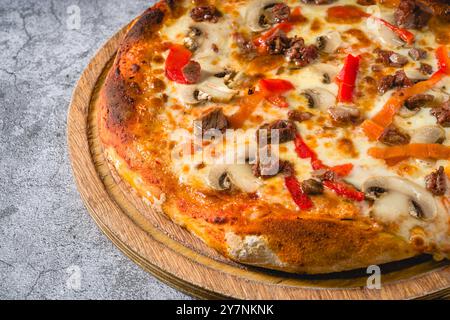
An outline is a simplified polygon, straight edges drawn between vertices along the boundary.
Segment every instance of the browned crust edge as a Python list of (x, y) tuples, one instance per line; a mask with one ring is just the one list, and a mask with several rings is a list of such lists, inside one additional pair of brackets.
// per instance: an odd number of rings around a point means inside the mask
[[(270, 248), (285, 264), (281, 266), (271, 261), (257, 265), (267, 268), (296, 273), (328, 273), (354, 269), (374, 264), (380, 264), (405, 259), (418, 254), (407, 242), (392, 235), (376, 230), (372, 226), (354, 221), (344, 221), (337, 219), (326, 219), (310, 218), (291, 220), (293, 219), (267, 218), (235, 233), (241, 236), (252, 235), (261, 235), (265, 237)], [(106, 79), (100, 95), (100, 108), (99, 127), (101, 140), (105, 147), (113, 147), (122, 159), (127, 160), (126, 146), (131, 142), (129, 129), (136, 111), (138, 93), (126, 79), (126, 72), (121, 67), (121, 61), (125, 54), (138, 42), (145, 41), (163, 24), (165, 17), (173, 5), (173, 1), (162, 1), (147, 10), (133, 22), (122, 42), (113, 65)], [(206, 226), (204, 221), (191, 221), (184, 226), (221, 253), (234, 260), (248, 264), (255, 264), (249, 259), (241, 259), (230, 254), (224, 238), (219, 240), (209, 233), (221, 234), (214, 223)], [(166, 213), (172, 218), (183, 214), (174, 205), (166, 209)]]

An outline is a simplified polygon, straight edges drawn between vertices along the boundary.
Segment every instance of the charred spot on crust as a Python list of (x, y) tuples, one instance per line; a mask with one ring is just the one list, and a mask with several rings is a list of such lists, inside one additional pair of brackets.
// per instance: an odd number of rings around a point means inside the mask
[(159, 26), (162, 22), (165, 15), (164, 11), (161, 8), (157, 7), (155, 8), (151, 8), (145, 11), (142, 15), (131, 28), (128, 32), (126, 36), (125, 43), (130, 43), (138, 40), (142, 38), (151, 38), (154, 34), (154, 27)]
[(119, 67), (116, 67), (114, 71), (110, 73), (105, 83), (104, 89), (107, 111), (107, 117), (106, 119), (108, 128), (109, 127), (123, 124), (130, 119), (135, 109), (135, 100), (130, 93), (130, 87), (121, 74)]

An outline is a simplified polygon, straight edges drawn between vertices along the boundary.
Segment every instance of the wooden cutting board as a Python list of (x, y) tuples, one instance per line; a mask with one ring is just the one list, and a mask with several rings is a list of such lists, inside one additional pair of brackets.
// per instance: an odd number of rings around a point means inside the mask
[(380, 290), (365, 288), (368, 276), (364, 270), (317, 276), (303, 276), (271, 271), (239, 265), (222, 257), (184, 229), (170, 222), (166, 217), (154, 212), (122, 182), (104, 158), (97, 131), (97, 96), (126, 28), (124, 28), (108, 41), (98, 52), (83, 73), (74, 91), (68, 116), (68, 143), (72, 167), (79, 191), (91, 215), (100, 228), (116, 246), (141, 267), (162, 281), (192, 296), (202, 298), (275, 299), (388, 299), (441, 298), (450, 296), (450, 266), (448, 262), (435, 262), (425, 256), (397, 263), (382, 266), (382, 286)]

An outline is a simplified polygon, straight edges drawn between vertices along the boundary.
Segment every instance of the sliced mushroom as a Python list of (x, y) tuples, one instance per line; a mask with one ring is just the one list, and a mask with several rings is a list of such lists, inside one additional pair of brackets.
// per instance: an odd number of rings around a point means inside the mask
[(223, 102), (227, 102), (231, 100), (238, 92), (237, 90), (233, 90), (227, 87), (224, 82), (224, 78), (219, 78), (211, 76), (195, 85), (177, 85), (177, 90), (178, 96), (182, 103), (190, 105), (194, 105), (206, 101)]
[(213, 165), (210, 170), (207, 179), (209, 186), (215, 190), (223, 191), (224, 190), (229, 190), (234, 187), (244, 192), (248, 193), (252, 193), (256, 192), (260, 185), (260, 181), (253, 174), (250, 166), (246, 164), (232, 164), (230, 165)]
[[(392, 48), (396, 48), (404, 45), (404, 42), (390, 29), (387, 26), (380, 22), (380, 20), (371, 17), (367, 19), (367, 26), (370, 33), (374, 36), (375, 40), (379, 42), (379, 44)], [(387, 21), (392, 20), (387, 17), (381, 17), (380, 15), (379, 6), (375, 5), (366, 8), (367, 13), (375, 17), (381, 18)]]
[(368, 197), (375, 199), (374, 208), (375, 212), (389, 218), (395, 219), (393, 215), (406, 213), (421, 220), (429, 221), (435, 218), (437, 214), (437, 206), (432, 194), (424, 188), (406, 179), (392, 176), (380, 176), (370, 178), (363, 183), (362, 190), (366, 193)]
[(312, 64), (309, 68), (313, 71), (318, 74), (318, 76), (322, 78), (322, 83), (327, 84), (331, 83), (333, 78), (334, 79), (337, 75), (340, 69), (338, 67), (333, 65), (322, 63), (314, 63), (316, 64)]
[(441, 127), (436, 125), (427, 125), (429, 126), (424, 126), (414, 130), (414, 131), (411, 138), (411, 143), (419, 143), (428, 144), (441, 143), (445, 140), (446, 136), (445, 130)]
[(328, 53), (333, 53), (340, 47), (342, 43), (342, 39), (338, 31), (332, 31), (324, 35), (320, 36), (316, 39), (316, 40), (318, 48), (323, 52)]
[(211, 97), (212, 101), (217, 102), (227, 102), (231, 100), (238, 92), (237, 90), (233, 90), (226, 86), (223, 79), (212, 76), (204, 80), (203, 82), (199, 83), (197, 87), (199, 91), (206, 94)]
[(283, 2), (279, 0), (252, 0), (248, 5), (246, 9), (244, 18), (247, 26), (254, 32), (259, 32), (269, 28), (269, 25), (261, 25), (261, 21), (262, 21), (261, 17), (264, 17), (264, 10), (272, 5)]
[(400, 117), (404, 118), (408, 118), (412, 117), (417, 114), (420, 110), (420, 108), (413, 109), (409, 109), (404, 106), (402, 106), (399, 111), (398, 114)]
[(201, 44), (203, 39), (202, 35), (203, 33), (199, 26), (190, 26), (185, 38), (183, 40), (185, 47), (192, 51), (194, 51), (198, 49)]
[(302, 94), (308, 102), (308, 108), (316, 108), (322, 111), (326, 111), (328, 107), (335, 105), (336, 98), (334, 94), (328, 90), (319, 87), (307, 89), (301, 92), (301, 96)]

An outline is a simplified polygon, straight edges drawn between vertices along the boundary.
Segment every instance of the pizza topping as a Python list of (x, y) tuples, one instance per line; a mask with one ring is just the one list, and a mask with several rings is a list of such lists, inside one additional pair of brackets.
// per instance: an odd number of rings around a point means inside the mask
[(287, 61), (293, 63), (297, 67), (303, 67), (309, 64), (313, 61), (318, 57), (318, 48), (314, 45), (310, 45), (306, 46), (303, 39), (296, 36), (290, 40), (288, 48), (284, 54)]
[[(297, 129), (295, 125), (292, 121), (286, 120), (277, 120), (269, 124), (265, 124), (260, 127), (257, 132), (257, 136), (259, 143), (265, 144), (262, 142), (266, 140), (268, 144), (275, 144), (279, 143), (280, 144), (295, 140)], [(272, 135), (274, 132), (278, 138), (272, 139), (274, 138)]]
[(361, 114), (360, 110), (352, 106), (339, 105), (341, 106), (331, 107), (327, 110), (333, 120), (337, 123), (342, 124), (355, 124), (360, 122), (361, 120)]
[(425, 106), (434, 100), (434, 96), (429, 94), (418, 94), (408, 98), (405, 102), (405, 107), (410, 110), (415, 110)]
[(284, 160), (280, 160), (278, 156), (275, 153), (271, 152), (271, 145), (266, 145), (259, 149), (258, 155), (257, 159), (255, 163), (252, 167), (252, 171), (255, 177), (268, 178), (273, 177), (280, 173), (289, 176), (295, 174), (293, 166), (290, 162)]
[(411, 28), (420, 29), (426, 25), (431, 16), (431, 14), (423, 10), (422, 9), (415, 0), (401, 0), (399, 4), (397, 9), (394, 14), (396, 25), (406, 28)]
[(290, 110), (288, 113), (288, 119), (292, 121), (301, 122), (309, 120), (313, 117), (313, 114), (309, 112), (304, 112), (296, 110)]
[(241, 191), (248, 193), (252, 193), (256, 192), (260, 185), (260, 181), (254, 176), (253, 177), (252, 171), (250, 166), (246, 164), (232, 164), (230, 165), (222, 164), (211, 165), (207, 178), (208, 185), (213, 189), (220, 191), (229, 190), (236, 188)]
[(441, 144), (445, 140), (446, 136), (445, 130), (441, 127), (436, 125), (428, 125), (415, 129), (412, 135), (411, 139), (411, 143), (424, 144), (434, 144), (436, 143)]
[(289, 39), (284, 31), (278, 29), (275, 33), (271, 34), (264, 42), (264, 46), (269, 54), (273, 55), (284, 54), (286, 50), (290, 47), (291, 43), (291, 40)]
[(243, 54), (246, 58), (250, 60), (254, 58), (255, 57), (257, 53), (256, 51), (256, 47), (253, 42), (240, 33), (235, 33), (234, 32), (233, 37), (237, 45), (240, 50), (241, 54)]
[(384, 133), (380, 136), (379, 141), (387, 145), (393, 146), (396, 145), (404, 145), (409, 143), (411, 139), (411, 137), (406, 133), (401, 130), (397, 127), (393, 125), (391, 125), (383, 132)]
[(312, 208), (313, 207), (313, 203), (306, 193), (303, 191), (300, 183), (294, 175), (286, 177), (285, 178), (285, 185), (292, 197), (292, 198), (299, 208), (301, 210), (307, 210)]
[(201, 67), (199, 63), (191, 60), (182, 68), (182, 73), (187, 83), (192, 84), (196, 83), (200, 80), (201, 74)]
[(333, 181), (327, 180), (323, 182), (324, 186), (333, 191), (338, 195), (347, 199), (356, 201), (360, 202), (364, 200), (366, 198), (365, 197), (364, 193), (359, 191), (352, 186), (346, 183), (338, 181)]
[(382, 77), (378, 85), (378, 90), (380, 94), (383, 94), (389, 90), (393, 88), (400, 87), (409, 87), (413, 85), (413, 81), (409, 79), (406, 74), (403, 70), (399, 70), (393, 75), (389, 75)]
[(290, 40), (284, 39), (287, 38), (286, 33), (292, 30), (293, 26), (291, 23), (286, 22), (282, 22), (253, 40), (253, 44), (257, 47), (260, 53), (268, 53), (268, 40), (272, 39), (272, 42), (277, 39), (277, 35), (283, 38), (283, 42), (290, 44)]
[(184, 76), (183, 69), (190, 61), (193, 53), (183, 46), (179, 45), (173, 45), (171, 47), (165, 63), (165, 67), (166, 75), (170, 80), (181, 84), (188, 84), (189, 82)]
[(260, 17), (260, 19), (259, 23), (262, 27), (271, 25), (289, 20), (290, 14), (290, 10), (289, 6), (283, 3), (277, 3), (265, 7), (263, 11), (263, 13)]
[(360, 62), (360, 56), (354, 56), (350, 54), (344, 59), (344, 65), (342, 69), (336, 78), (337, 83), (338, 81), (339, 89), (338, 96), (337, 98), (338, 102), (346, 102), (344, 103), (352, 102), (353, 98), (353, 89), (354, 91), (357, 76)]
[(447, 185), (447, 180), (446, 175), (444, 171), (444, 167), (440, 166), (437, 170), (430, 174), (425, 177), (426, 186), (427, 190), (428, 190), (436, 196), (441, 196), (445, 194), (446, 193)]
[(254, 32), (259, 32), (269, 28), (272, 25), (278, 23), (283, 22), (288, 20), (290, 16), (290, 8), (285, 4), (281, 1), (277, 0), (252, 0), (248, 5), (245, 14), (245, 21), (248, 27)]
[(408, 51), (408, 55), (414, 60), (417, 61), (423, 59), (425, 59), (427, 56), (427, 51), (419, 48), (412, 48)]
[(323, 194), (324, 190), (324, 188), (323, 183), (315, 179), (307, 179), (309, 180), (305, 180), (301, 183), (301, 187), (304, 193), (306, 193), (308, 195), (318, 195)]
[(295, 88), (292, 83), (286, 80), (280, 79), (261, 79), (258, 84), (262, 94), (264, 95), (266, 100), (276, 106), (281, 107), (288, 107), (287, 100), (281, 95), (294, 89)]
[(364, 6), (368, 6), (377, 4), (376, 3), (376, 0), (356, 0), (357, 4)]
[(380, 62), (387, 66), (396, 67), (402, 67), (408, 63), (408, 59), (404, 56), (392, 51), (378, 49), (374, 52), (378, 55), (377, 62)]
[(316, 41), (318, 49), (322, 52), (329, 53), (333, 53), (340, 47), (342, 43), (342, 39), (339, 32), (335, 31), (332, 31), (328, 33), (317, 38)]
[(318, 87), (316, 88), (307, 89), (301, 92), (301, 95), (303, 95), (307, 101), (309, 108), (316, 108), (320, 110), (325, 111), (330, 107), (335, 105), (336, 100), (336, 96), (331, 92), (329, 90)]
[(437, 123), (445, 127), (450, 127), (450, 100), (447, 100), (441, 107), (432, 109), (430, 112), (432, 115), (436, 117)]
[(196, 22), (204, 22), (204, 21), (208, 22), (217, 23), (219, 19), (222, 15), (215, 6), (210, 5), (208, 6), (201, 6), (193, 8), (190, 13), (191, 18)]
[(373, 157), (379, 159), (390, 160), (401, 159), (405, 159), (410, 157), (420, 159), (434, 159), (436, 160), (441, 159), (450, 160), (450, 147), (439, 144), (425, 144), (415, 143), (405, 145), (388, 147), (384, 148), (375, 147), (368, 149), (368, 154)]
[(362, 125), (363, 130), (370, 140), (377, 140), (381, 135), (386, 127), (392, 123), (394, 117), (404, 104), (407, 99), (415, 95), (420, 94), (430, 89), (446, 75), (450, 74), (450, 66), (449, 59), (446, 47), (442, 46), (436, 50), (436, 57), (438, 58), (439, 70), (432, 75), (428, 80), (421, 81), (408, 88), (401, 89), (392, 95), (391, 97), (379, 112), (371, 119), (365, 121)]
[[(385, 198), (391, 193), (397, 193), (406, 196), (409, 204), (409, 212), (411, 216), (423, 220), (432, 220), (437, 214), (437, 207), (432, 194), (420, 186), (406, 179), (392, 176), (379, 176), (370, 178), (363, 183), (362, 190), (371, 198), (375, 200), (374, 209), (381, 209), (380, 206)], [(401, 203), (391, 202), (390, 207), (391, 212), (396, 212), (392, 206), (402, 205)]]
[(227, 117), (223, 113), (222, 108), (216, 108), (195, 121), (194, 125), (197, 130), (201, 130), (205, 134), (209, 130), (215, 129), (213, 130), (225, 131), (228, 127), (228, 121)]
[(330, 4), (336, 1), (337, 0), (302, 0), (302, 2), (306, 4), (310, 4), (323, 5)]
[(433, 69), (431, 65), (424, 63), (420, 63), (420, 66), (418, 70), (423, 74), (426, 75), (431, 75), (433, 73)]
[(190, 51), (194, 51), (198, 49), (200, 45), (201, 35), (202, 37), (202, 32), (199, 28), (191, 26), (185, 38), (183, 39), (185, 47), (189, 49)]

